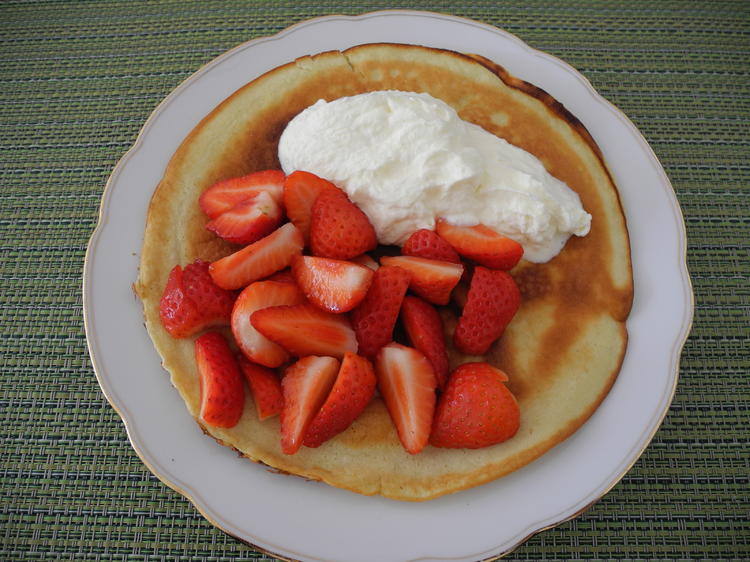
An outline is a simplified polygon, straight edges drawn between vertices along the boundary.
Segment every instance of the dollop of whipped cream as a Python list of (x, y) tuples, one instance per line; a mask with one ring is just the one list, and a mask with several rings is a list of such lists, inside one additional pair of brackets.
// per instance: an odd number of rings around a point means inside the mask
[(524, 248), (524, 258), (536, 263), (546, 262), (558, 254), (571, 234), (585, 236), (590, 228), (591, 216), (584, 210), (577, 194), (564, 183), (549, 174), (536, 157), (475, 125), (462, 120), (453, 108), (430, 95), (396, 91), (377, 91), (329, 101), (320, 100), (297, 115), (284, 130), (279, 143), (279, 159), (286, 175), (298, 169), (311, 172), (336, 184), (366, 213), (374, 227), (380, 243), (402, 245), (413, 232), (421, 228), (434, 229), (436, 218), (442, 217), (452, 224), (468, 226), (481, 223), (519, 242)]

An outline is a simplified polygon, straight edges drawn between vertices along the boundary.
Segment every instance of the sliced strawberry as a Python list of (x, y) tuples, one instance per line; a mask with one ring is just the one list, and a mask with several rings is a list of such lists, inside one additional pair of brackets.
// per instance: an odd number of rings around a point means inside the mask
[(207, 332), (195, 340), (194, 347), (195, 357), (199, 374), (200, 394), (200, 418), (206, 423), (212, 426), (229, 428), (237, 424), (243, 412), (245, 396), (241, 373), (234, 354), (224, 336), (217, 332)]
[(305, 446), (314, 448), (348, 428), (366, 407), (375, 394), (376, 380), (372, 364), (365, 358), (352, 353), (346, 353), (341, 364), (339, 372), (332, 389), (325, 402), (313, 419), (306, 432), (303, 442)]
[(296, 285), (296, 282), (290, 268), (286, 268), (273, 274), (266, 278), (265, 280), (270, 281), (282, 282), (294, 284)]
[(235, 340), (243, 354), (252, 361), (268, 367), (277, 367), (288, 361), (290, 357), (284, 348), (271, 341), (257, 331), (250, 321), (250, 317), (255, 311), (273, 306), (301, 304), (306, 301), (304, 296), (294, 283), (270, 281), (258, 281), (245, 288), (236, 300), (231, 317), (231, 327)]
[(259, 420), (261, 421), (274, 416), (280, 413), (283, 407), (283, 397), (280, 379), (273, 370), (263, 366), (255, 364), (240, 356), (239, 359), (239, 365), (249, 386), (255, 405)]
[(444, 261), (455, 263), (461, 263), (460, 257), (450, 244), (433, 231), (425, 229), (420, 229), (411, 234), (402, 247), (401, 252), (404, 255)]
[(365, 296), (371, 284), (374, 272), (370, 269), (364, 266), (340, 260), (308, 256), (296, 256), (292, 262), (292, 272), (298, 285), (310, 302), (322, 309), (330, 312), (341, 313), (351, 310), (360, 303)]
[(404, 297), (408, 288), (411, 276), (408, 271), (397, 267), (389, 266), (379, 267), (375, 273), (369, 290), (365, 298), (359, 306), (352, 311), (351, 316), (352, 325), (359, 343), (359, 354), (371, 359), (375, 357), (380, 348), (393, 340), (393, 332)]
[(306, 241), (309, 239), (310, 225), (313, 204), (321, 192), (327, 190), (339, 190), (334, 184), (306, 171), (294, 171), (285, 179), (283, 193), (283, 200), (288, 218), (299, 229)]
[(235, 298), (234, 294), (216, 285), (209, 274), (209, 263), (196, 259), (193, 264), (187, 265), (184, 269), (178, 265), (174, 267), (170, 273), (159, 307), (160, 318), (163, 326), (171, 336), (178, 338), (188, 337), (208, 327), (228, 324)]
[(439, 389), (443, 389), (449, 370), (449, 366), (442, 320), (438, 312), (433, 305), (417, 297), (405, 296), (401, 310), (401, 318), (408, 337), (412, 345), (426, 356), (432, 365), (436, 378), (436, 384)]
[(480, 264), (494, 269), (509, 270), (513, 268), (523, 256), (523, 247), (517, 242), (496, 232), (483, 224), (472, 226), (459, 226), (453, 225), (443, 219), (438, 219), (436, 226), (437, 234), (451, 245), (460, 255), (473, 260)]
[(280, 417), (281, 429), (281, 449), (286, 454), (295, 454), (302, 445), (305, 434), (310, 423), (326, 399), (335, 380), (339, 369), (339, 361), (331, 357), (310, 356), (301, 359), (287, 369), (281, 383), (283, 392), (284, 402)]
[(210, 266), (209, 270), (215, 283), (221, 287), (230, 290), (242, 288), (257, 280), (262, 279), (289, 266), (294, 256), (301, 253), (304, 243), (301, 235), (293, 224), (287, 223), (282, 226), (269, 235), (238, 251), (214, 262)]
[(380, 267), (377, 261), (374, 260), (370, 255), (366, 254), (361, 254), (361, 255), (350, 259), (349, 261), (362, 265), (366, 266), (374, 271)]
[(213, 219), (235, 207), (238, 203), (251, 198), (261, 192), (267, 192), (278, 204), (282, 202), (283, 187), (285, 175), (281, 170), (266, 170), (249, 174), (245, 176), (223, 180), (210, 187), (201, 194), (199, 201), (201, 208), (208, 217)]
[(409, 288), (417, 294), (433, 304), (445, 305), (449, 302), (451, 292), (461, 278), (463, 271), (463, 265), (449, 262), (409, 256), (385, 256), (380, 259), (383, 266), (388, 265), (400, 267), (411, 273), (411, 279)]
[(310, 231), (310, 245), (313, 255), (343, 260), (355, 257), (376, 247), (377, 240), (374, 228), (367, 217), (355, 204), (351, 202), (343, 191), (338, 190), (327, 190), (320, 193), (312, 207)]
[(279, 204), (268, 192), (262, 191), (248, 199), (242, 201), (229, 210), (207, 223), (206, 228), (228, 242), (236, 244), (249, 244), (256, 241), (270, 233), (277, 228), (282, 219), (282, 210)]
[(501, 337), (520, 306), (521, 294), (513, 278), (507, 272), (477, 266), (471, 279), (467, 299), (454, 333), (453, 340), (457, 349), (463, 353), (471, 355), (481, 355), (486, 353), (494, 342)]
[(436, 390), (435, 376), (431, 365), (427, 358), (417, 350), (396, 343), (392, 343), (383, 347), (378, 354), (376, 364), (378, 387), (397, 431), (401, 442), (407, 452), (414, 454), (418, 453), (428, 444), (436, 401)]
[(433, 446), (452, 448), (481, 448), (502, 442), (514, 436), (520, 426), (520, 411), (517, 401), (504, 383), (508, 378), (504, 372), (486, 363), (466, 363), (457, 368), (451, 375), (447, 385), (437, 405), (430, 442)]
[(309, 303), (289, 306), (277, 306), (255, 311), (250, 318), (252, 325), (269, 339), (279, 344), (294, 356), (299, 357), (310, 355), (325, 355), (341, 358), (348, 351), (357, 353), (357, 340), (348, 318), (344, 315), (328, 313)]

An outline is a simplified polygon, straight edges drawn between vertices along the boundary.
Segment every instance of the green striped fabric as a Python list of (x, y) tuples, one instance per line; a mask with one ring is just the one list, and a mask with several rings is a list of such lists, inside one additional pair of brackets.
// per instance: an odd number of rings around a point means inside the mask
[(681, 360), (681, 378), (673, 406), (650, 447), (618, 486), (579, 518), (537, 535), (507, 557), (520, 560), (750, 560), (750, 181), (750, 4), (746, 1), (689, 2), (506, 0), (473, 3), (427, 2), (395, 6), (384, 2), (310, 1), (106, 1), (67, 2), (6, 0), (0, 4), (0, 379), (0, 560), (177, 560), (272, 559), (212, 527), (186, 499), (164, 486), (144, 467), (130, 446), (122, 422), (100, 393), (88, 356), (82, 319), (81, 280), (86, 244), (97, 222), (100, 198), (111, 170), (134, 141), (143, 122), (167, 94), (202, 65), (240, 42), (278, 32), (297, 21), (333, 13), (356, 14), (384, 8), (417, 8), (468, 17), (506, 29), (533, 46), (561, 58), (582, 72), (600, 93), (624, 111), (647, 138), (669, 175), (685, 215), (689, 246), (688, 260), (695, 292), (695, 323)]

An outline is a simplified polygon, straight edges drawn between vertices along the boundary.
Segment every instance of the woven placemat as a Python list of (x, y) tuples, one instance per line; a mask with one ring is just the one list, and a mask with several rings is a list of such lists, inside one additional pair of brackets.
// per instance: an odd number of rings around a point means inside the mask
[(355, 14), (385, 8), (419, 8), (468, 17), (506, 29), (533, 46), (560, 57), (581, 71), (600, 93), (624, 111), (648, 139), (672, 181), (685, 216), (696, 305), (694, 329), (683, 351), (680, 381), (674, 403), (654, 441), (623, 481), (581, 517), (535, 536), (510, 555), (508, 559), (544, 560), (597, 559), (750, 559), (750, 415), (750, 79), (750, 2), (531, 1), (476, 2), (472, 7), (446, 2), (395, 6), (381, 2), (207, 2), (174, 0), (161, 2), (91, 2), (7, 1), (0, 4), (0, 245), (0, 539), (0, 559), (186, 559), (271, 559), (209, 525), (186, 499), (164, 486), (145, 468), (129, 445), (122, 422), (100, 393), (88, 356), (82, 320), (81, 280), (86, 244), (97, 222), (100, 197), (112, 168), (133, 142), (147, 116), (169, 92), (202, 65), (242, 41), (275, 33), (306, 18), (333, 13)]

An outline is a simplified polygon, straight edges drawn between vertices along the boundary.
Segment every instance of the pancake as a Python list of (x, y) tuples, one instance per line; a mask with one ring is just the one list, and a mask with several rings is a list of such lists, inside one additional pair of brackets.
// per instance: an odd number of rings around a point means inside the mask
[[(510, 75), (502, 67), (482, 57), (423, 47), (392, 44), (371, 44), (304, 57), (259, 76), (224, 101), (189, 134), (171, 159), (149, 207), (136, 291), (142, 300), (147, 329), (172, 381), (199, 424), (199, 386), (192, 339), (174, 340), (161, 326), (158, 312), (159, 300), (172, 266), (185, 265), (197, 258), (212, 261), (236, 250), (203, 228), (207, 220), (197, 204), (200, 193), (219, 180), (279, 166), (276, 144), (287, 123), (300, 111), (319, 100), (389, 89), (428, 93), (454, 107), (461, 117), (536, 155), (550, 172), (578, 193), (585, 208), (594, 217), (589, 235), (571, 238), (559, 256), (542, 265), (523, 261), (512, 271), (524, 297), (519, 312), (485, 359), (507, 372), (522, 413), (519, 433), (504, 443), (478, 450), (428, 448), (414, 456), (403, 450), (383, 402), (377, 396), (350, 428), (316, 449), (304, 447), (293, 456), (281, 453), (278, 417), (259, 422), (249, 393), (242, 419), (233, 429), (202, 426), (206, 433), (250, 459), (287, 472), (366, 495), (378, 494), (400, 500), (426, 500), (492, 481), (531, 462), (577, 430), (593, 413), (616, 380), (627, 345), (626, 320), (631, 307), (633, 288), (628, 234), (618, 194), (598, 147), (580, 122), (547, 93)], [(450, 349), (452, 366), (478, 358), (462, 356)], [(456, 323), (455, 311), (443, 310), (448, 332)]]

